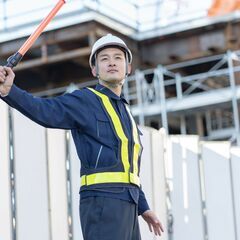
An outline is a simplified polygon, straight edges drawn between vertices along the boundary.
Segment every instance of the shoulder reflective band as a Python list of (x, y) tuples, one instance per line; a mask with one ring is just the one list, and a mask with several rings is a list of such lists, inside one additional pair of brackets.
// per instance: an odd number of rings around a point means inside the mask
[(142, 148), (142, 144), (141, 146), (140, 141), (137, 126), (135, 122), (128, 106), (126, 105), (125, 104), (128, 113), (131, 120), (133, 131), (134, 144), (133, 155), (133, 172), (137, 174), (138, 174), (138, 160), (141, 153)]
[(92, 92), (99, 96), (113, 124), (115, 130), (120, 140), (121, 150), (121, 159), (123, 164), (124, 170), (124, 172), (103, 172), (86, 175), (82, 176), (81, 179), (81, 186), (103, 183), (131, 183), (135, 184), (139, 186), (140, 185), (140, 181), (137, 172), (131, 173), (130, 172), (130, 166), (128, 156), (128, 140), (123, 130), (121, 122), (108, 97), (105, 95), (93, 89), (89, 88)]

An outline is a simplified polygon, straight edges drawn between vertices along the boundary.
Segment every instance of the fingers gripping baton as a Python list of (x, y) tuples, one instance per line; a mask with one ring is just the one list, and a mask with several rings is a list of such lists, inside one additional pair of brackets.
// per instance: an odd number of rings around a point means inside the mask
[(13, 55), (8, 58), (6, 66), (12, 68), (16, 66), (20, 61), (25, 54), (30, 48), (34, 43), (43, 31), (45, 28), (57, 13), (60, 9), (65, 3), (65, 0), (59, 0), (55, 7), (52, 10), (43, 20), (38, 27), (30, 36), (18, 51)]

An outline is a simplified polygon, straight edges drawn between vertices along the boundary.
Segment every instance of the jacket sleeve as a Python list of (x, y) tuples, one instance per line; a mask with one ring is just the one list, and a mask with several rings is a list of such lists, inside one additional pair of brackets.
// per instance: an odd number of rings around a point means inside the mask
[(145, 195), (142, 189), (142, 186), (139, 191), (140, 191), (139, 194), (138, 209), (138, 215), (142, 215), (145, 211), (150, 209), (147, 201), (145, 197)]
[(13, 85), (7, 97), (2, 97), (0, 98), (10, 106), (16, 109), (30, 119), (39, 124), (45, 127), (52, 128), (68, 129), (81, 128), (86, 120), (87, 111), (87, 106), (86, 101), (79, 93), (80, 91), (78, 90), (70, 94), (66, 94), (61, 96), (50, 98), (44, 98), (36, 97), (25, 91), (19, 88), (15, 85)]

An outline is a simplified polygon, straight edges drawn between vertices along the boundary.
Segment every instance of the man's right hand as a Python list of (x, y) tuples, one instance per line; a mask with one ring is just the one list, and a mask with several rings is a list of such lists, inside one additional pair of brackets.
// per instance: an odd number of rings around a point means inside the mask
[(3, 96), (7, 96), (9, 93), (13, 84), (13, 83), (15, 76), (15, 75), (11, 68), (3, 66), (0, 66), (0, 95)]

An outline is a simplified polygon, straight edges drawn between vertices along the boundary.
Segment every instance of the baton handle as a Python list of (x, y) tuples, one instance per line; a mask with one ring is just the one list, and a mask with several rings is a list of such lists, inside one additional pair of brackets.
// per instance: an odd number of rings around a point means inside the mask
[(21, 60), (23, 56), (18, 52), (17, 51), (14, 55), (10, 56), (7, 60), (7, 64), (4, 66), (12, 68), (16, 66)]

